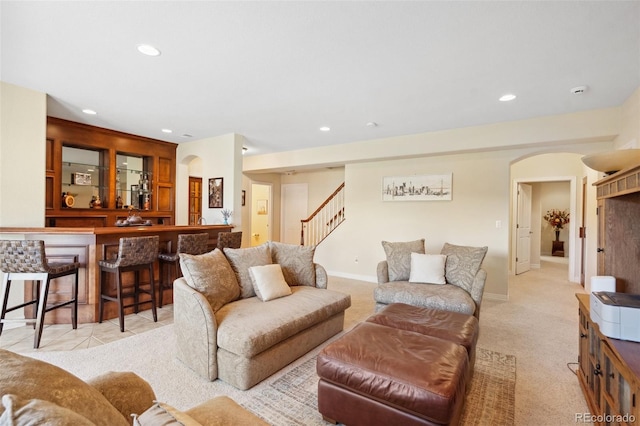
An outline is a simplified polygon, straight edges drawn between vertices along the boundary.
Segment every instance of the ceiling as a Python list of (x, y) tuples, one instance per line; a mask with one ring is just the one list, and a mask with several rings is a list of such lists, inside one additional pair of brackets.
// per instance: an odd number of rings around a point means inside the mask
[[(48, 115), (177, 143), (235, 132), (247, 138), (248, 155), (283, 151), (618, 106), (640, 86), (640, 1), (426, 2), (374, 1), (344, 2), (83, 1), (1, 2), (1, 80), (48, 94)], [(158, 57), (143, 56), (135, 48), (145, 42), (162, 51)], [(518, 95), (513, 102), (498, 102), (498, 98), (507, 92)], [(571, 87), (588, 85), (584, 95), (571, 94)], [(93, 117), (82, 113), (83, 107), (98, 111)], [(326, 133), (318, 130), (323, 125), (332, 128)]]

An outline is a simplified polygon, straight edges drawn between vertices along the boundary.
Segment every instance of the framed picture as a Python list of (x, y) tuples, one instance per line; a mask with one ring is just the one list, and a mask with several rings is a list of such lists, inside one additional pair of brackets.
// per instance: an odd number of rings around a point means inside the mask
[(241, 199), (241, 205), (244, 206), (245, 206), (246, 202), (246, 191), (244, 190), (242, 190)]
[(91, 185), (92, 183), (92, 178), (91, 174), (87, 173), (81, 173), (77, 172), (72, 174), (72, 184), (79, 185)]
[(430, 175), (420, 175), (402, 176), (384, 177), (382, 184), (382, 201), (447, 201), (452, 199), (452, 173), (448, 174)]
[(268, 200), (266, 199), (258, 199), (256, 205), (256, 211), (257, 215), (267, 215), (268, 213)]
[(209, 178), (209, 208), (223, 208), (223, 180), (222, 176), (217, 178)]

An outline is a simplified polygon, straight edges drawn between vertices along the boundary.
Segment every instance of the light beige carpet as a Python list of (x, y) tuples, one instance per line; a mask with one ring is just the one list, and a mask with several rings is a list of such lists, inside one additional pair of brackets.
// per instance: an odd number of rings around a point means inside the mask
[[(58, 365), (85, 380), (108, 371), (133, 371), (149, 382), (156, 393), (158, 400), (169, 403), (179, 409), (189, 408), (218, 395), (228, 395), (247, 408), (274, 425), (320, 425), (325, 424), (317, 410), (317, 377), (315, 371), (315, 358), (321, 347), (315, 349), (289, 366), (247, 391), (240, 391), (218, 380), (210, 382), (197, 376), (174, 357), (175, 339), (172, 324), (152, 331), (94, 348), (68, 352), (36, 352), (27, 355)], [(483, 349), (478, 347), (475, 374), (467, 400), (464, 425), (509, 425), (513, 423), (515, 384), (515, 357)]]

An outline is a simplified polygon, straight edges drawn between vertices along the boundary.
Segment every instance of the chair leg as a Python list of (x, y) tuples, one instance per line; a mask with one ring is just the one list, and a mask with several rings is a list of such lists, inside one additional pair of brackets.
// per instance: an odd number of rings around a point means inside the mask
[(11, 280), (9, 280), (9, 273), (5, 273), (3, 278), (2, 289), (2, 307), (0, 313), (0, 336), (3, 329), (3, 321), (5, 317), (7, 309), (8, 299), (10, 288)]
[(118, 269), (116, 273), (116, 278), (117, 296), (119, 311), (119, 320), (120, 328), (121, 332), (124, 332), (124, 304), (122, 295), (121, 276), (121, 271)]
[(102, 296), (103, 289), (104, 285), (104, 281), (105, 271), (101, 269), (100, 274), (100, 280), (99, 301), (99, 323), (103, 322), (104, 300)]
[(40, 285), (40, 289), (39, 300), (37, 306), (36, 325), (36, 329), (34, 339), (34, 347), (35, 349), (39, 348), (40, 343), (43, 330), (45, 313), (46, 311), (48, 291), (49, 289), (50, 279), (48, 275), (44, 281), (44, 285)]
[(140, 277), (139, 270), (135, 270), (134, 275), (135, 273), (134, 282), (134, 313), (138, 315), (139, 309), (139, 304), (140, 282)]
[(169, 265), (167, 262), (159, 261), (159, 274), (158, 297), (158, 307), (161, 308), (163, 307), (163, 292), (165, 287), (164, 283), (166, 278), (165, 271), (165, 267), (167, 270), (166, 272), (168, 276), (169, 270)]
[[(37, 310), (39, 306), (40, 301), (41, 281), (37, 280), (33, 282), (33, 290), (32, 292), (34, 296), (35, 306), (36, 306), (33, 312), (33, 320), (37, 319)], [(37, 325), (37, 321), (33, 321), (33, 327), (35, 331)]]
[(152, 307), (152, 311), (154, 322), (157, 322), (157, 312), (156, 308), (155, 291), (154, 268), (154, 266), (152, 262), (149, 267), (150, 290), (151, 302)]
[(78, 284), (79, 276), (78, 278), (79, 272), (76, 268), (75, 275), (75, 279), (72, 292), (73, 302), (71, 309), (72, 328), (77, 330), (78, 307)]

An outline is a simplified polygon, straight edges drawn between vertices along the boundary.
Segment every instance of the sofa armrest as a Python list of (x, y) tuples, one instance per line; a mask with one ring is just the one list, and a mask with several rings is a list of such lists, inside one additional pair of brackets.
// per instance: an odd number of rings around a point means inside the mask
[(179, 278), (174, 281), (174, 328), (177, 340), (176, 356), (198, 374), (212, 381), (218, 377), (217, 354), (217, 323), (212, 309), (206, 298), (200, 293), (189, 286), (184, 278)]
[(229, 425), (248, 426), (268, 426), (268, 424), (252, 413), (242, 407), (229, 397), (225, 396), (218, 396), (184, 412), (204, 426), (225, 426)]
[(326, 271), (324, 267), (319, 264), (315, 263), (314, 263), (316, 278), (316, 288), (325, 289), (327, 288), (328, 284), (328, 276)]
[(381, 284), (389, 282), (388, 265), (387, 261), (385, 259), (384, 261), (380, 261), (377, 266), (377, 276), (378, 284)]
[(479, 319), (480, 308), (483, 296), (484, 289), (486, 281), (487, 274), (484, 269), (480, 269), (474, 278), (470, 294), (476, 305), (475, 316)]
[(109, 372), (88, 380), (87, 383), (99, 391), (127, 420), (131, 425), (133, 421), (132, 414), (141, 414), (154, 404), (153, 403), (156, 398), (155, 394), (149, 383), (134, 373), (130, 372)]

